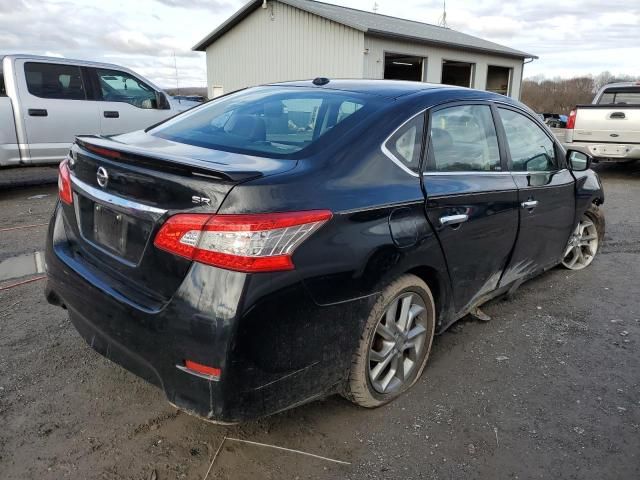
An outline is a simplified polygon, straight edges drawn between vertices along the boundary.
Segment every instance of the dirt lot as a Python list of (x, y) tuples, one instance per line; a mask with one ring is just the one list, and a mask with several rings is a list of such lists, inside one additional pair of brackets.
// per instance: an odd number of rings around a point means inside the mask
[[(640, 479), (640, 164), (599, 168), (606, 190), (607, 238), (597, 260), (584, 272), (556, 269), (524, 285), (511, 301), (495, 300), (484, 309), (494, 318), (489, 324), (464, 320), (436, 339), (431, 360), (420, 382), (404, 398), (378, 410), (361, 410), (335, 397), (252, 423), (230, 427), (212, 425), (178, 412), (165, 402), (163, 393), (94, 353), (75, 332), (63, 311), (44, 302), (42, 280), (0, 291), (0, 475), (1, 479), (120, 478), (144, 479), (205, 478), (212, 459), (225, 436), (296, 449), (351, 463), (345, 466), (320, 459), (226, 440), (207, 478), (214, 479), (298, 479), (516, 478)], [(55, 200), (55, 186), (0, 192), (0, 261), (43, 249), (44, 226), (9, 230), (2, 229), (46, 222)], [(30, 277), (0, 281), (1, 287)]]

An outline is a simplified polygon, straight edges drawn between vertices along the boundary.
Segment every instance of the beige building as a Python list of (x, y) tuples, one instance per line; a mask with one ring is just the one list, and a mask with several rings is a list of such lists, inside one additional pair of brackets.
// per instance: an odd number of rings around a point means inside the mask
[(281, 81), (307, 79), (318, 77), (343, 78), (398, 79), (450, 84), (488, 90), (519, 98), (524, 64), (536, 56), (447, 28), (309, 0), (255, 0), (248, 3), (194, 47), (194, 51), (206, 51), (208, 91), (210, 98), (248, 86)]

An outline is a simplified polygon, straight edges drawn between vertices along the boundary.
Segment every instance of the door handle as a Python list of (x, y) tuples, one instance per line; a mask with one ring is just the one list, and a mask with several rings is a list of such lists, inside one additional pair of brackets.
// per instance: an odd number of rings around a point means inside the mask
[(613, 112), (615, 113), (611, 113), (609, 118), (612, 119), (625, 119), (626, 117), (625, 113), (623, 112)]
[(457, 225), (467, 221), (469, 216), (466, 214), (455, 214), (457, 215), (444, 216), (439, 218), (441, 226), (452, 225)]
[(538, 201), (536, 200), (529, 200), (521, 203), (522, 208), (529, 209), (533, 209), (538, 206)]
[(29, 116), (46, 117), (48, 116), (48, 111), (45, 109), (28, 109), (28, 114)]
[(105, 118), (119, 118), (119, 112), (117, 111), (104, 111), (103, 113)]

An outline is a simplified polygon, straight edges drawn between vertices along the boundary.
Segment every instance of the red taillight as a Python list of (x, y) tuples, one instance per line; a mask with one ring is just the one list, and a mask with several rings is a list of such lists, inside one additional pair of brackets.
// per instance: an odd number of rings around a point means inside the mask
[(296, 248), (315, 231), (333, 216), (331, 212), (326, 210), (265, 214), (229, 215), (181, 214), (169, 218), (159, 231), (154, 241), (156, 247), (198, 262), (231, 270), (247, 272), (262, 272), (294, 269), (294, 265), (291, 257)]
[(91, 152), (105, 157), (117, 159), (121, 158), (122, 154), (120, 152), (88, 144), (83, 143), (82, 146), (86, 149)]
[(566, 125), (566, 129), (574, 129), (576, 121), (577, 111), (578, 110), (574, 109), (570, 112), (569, 117)]
[(69, 162), (67, 158), (60, 163), (59, 168), (58, 183), (59, 197), (61, 201), (69, 205), (73, 204), (73, 197), (71, 185), (71, 179), (70, 172), (68, 164)]
[(185, 360), (184, 365), (187, 370), (203, 375), (213, 377), (218, 380), (221, 375), (221, 369), (205, 365), (189, 360)]

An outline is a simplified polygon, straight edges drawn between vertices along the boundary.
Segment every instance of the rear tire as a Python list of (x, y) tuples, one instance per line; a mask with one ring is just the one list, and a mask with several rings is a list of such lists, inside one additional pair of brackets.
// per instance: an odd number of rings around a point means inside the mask
[(368, 408), (374, 408), (392, 401), (414, 385), (421, 375), (427, 363), (435, 331), (435, 304), (429, 288), (425, 282), (416, 276), (408, 274), (397, 279), (385, 288), (370, 312), (353, 359), (347, 385), (343, 395), (357, 405)]
[(570, 238), (563, 257), (562, 264), (565, 268), (572, 270), (580, 270), (585, 268), (590, 265), (598, 252), (604, 238), (605, 226), (605, 222), (604, 215), (597, 205), (592, 204), (590, 208), (584, 213), (577, 225)]

